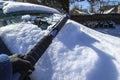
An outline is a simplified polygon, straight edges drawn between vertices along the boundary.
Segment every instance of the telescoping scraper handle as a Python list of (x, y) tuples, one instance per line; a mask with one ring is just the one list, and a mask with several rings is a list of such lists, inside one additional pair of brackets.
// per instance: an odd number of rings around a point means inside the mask
[[(55, 25), (53, 29), (48, 35), (43, 37), (34, 47), (30, 50), (24, 58), (25, 59), (31, 62), (34, 67), (35, 64), (40, 58), (44, 53), (49, 46), (52, 42), (52, 41), (56, 36), (61, 29), (70, 17), (71, 16), (67, 15), (65, 17), (61, 19), (59, 23)], [(24, 79), (26, 76), (27, 72), (24, 74), (17, 74), (17, 78), (20, 78), (15, 80), (24, 80)]]
[(25, 59), (30, 61), (33, 65), (34, 67), (34, 65), (39, 59), (43, 54), (52, 42), (52, 41), (61, 29), (64, 25), (68, 19), (68, 16), (65, 17), (61, 20), (59, 24), (55, 25), (57, 26), (55, 27), (54, 28), (48, 35), (43, 37), (33, 48), (33, 49), (30, 50), (32, 51), (28, 52), (28, 53), (26, 57), (25, 58)]

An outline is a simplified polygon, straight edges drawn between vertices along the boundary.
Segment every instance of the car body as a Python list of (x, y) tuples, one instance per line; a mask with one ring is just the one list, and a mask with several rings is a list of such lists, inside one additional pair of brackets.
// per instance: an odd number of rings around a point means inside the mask
[[(13, 25), (11, 26), (13, 27), (17, 27), (20, 25), (18, 24), (23, 24), (23, 26), (23, 27), (27, 27), (24, 24), (29, 24), (34, 25), (41, 29), (41, 30), (45, 30), (49, 29), (49, 30), (53, 29), (50, 27), (54, 27), (54, 26), (58, 21), (59, 23), (60, 18), (62, 17), (61, 13), (57, 10), (52, 8), (40, 5), (33, 4), (29, 3), (16, 2), (6, 1), (1, 1), (0, 4), (0, 27), (1, 29), (5, 27), (8, 27), (9, 30), (9, 26)], [(7, 39), (9, 38), (5, 38), (5, 36), (0, 34), (0, 45), (1, 49), (4, 47), (7, 47), (4, 52), (3, 51), (2, 49), (1, 51), (0, 49), (0, 53), (7, 53), (10, 55), (9, 53), (11, 53), (9, 52), (14, 53), (10, 47), (11, 46), (7, 45)], [(8, 51), (9, 49), (10, 51), (10, 52)], [(24, 32), (23, 34), (25, 34)]]

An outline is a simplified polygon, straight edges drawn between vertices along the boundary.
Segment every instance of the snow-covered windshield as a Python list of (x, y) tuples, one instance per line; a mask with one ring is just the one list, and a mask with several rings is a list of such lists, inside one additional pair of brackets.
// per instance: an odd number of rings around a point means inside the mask
[(2, 5), (0, 9), (0, 27), (3, 27), (8, 25), (13, 24), (24, 22), (27, 23), (31, 23), (38, 26), (39, 27), (43, 30), (47, 29), (47, 28), (52, 26), (59, 21), (62, 16), (61, 16), (60, 12), (53, 8), (48, 7), (40, 5), (32, 4), (28, 3), (14, 2), (1, 2), (1, 6)]
[(61, 15), (57, 14), (53, 14), (43, 13), (45, 14), (41, 13), (35, 13), (25, 12), (27, 13), (23, 12), (14, 14), (13, 13), (6, 15), (1, 12), (2, 15), (5, 15), (3, 16), (1, 16), (0, 21), (0, 27), (1, 27), (12, 24), (24, 22), (28, 23), (28, 22), (36, 25), (42, 29), (44, 30), (48, 28), (49, 26), (53, 25), (58, 22), (61, 17)]

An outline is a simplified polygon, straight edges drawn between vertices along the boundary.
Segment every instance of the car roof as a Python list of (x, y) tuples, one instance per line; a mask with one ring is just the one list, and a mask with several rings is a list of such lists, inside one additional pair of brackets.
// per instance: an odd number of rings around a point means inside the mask
[[(34, 4), (29, 3), (17, 2), (6, 2), (8, 3), (4, 3), (4, 5), (2, 9), (3, 9), (3, 13), (7, 14), (11, 13), (15, 13), (19, 12), (17, 13), (22, 12), (26, 12), (26, 11), (30, 12), (34, 12), (47, 13), (54, 13), (61, 14), (59, 11), (53, 8), (52, 8), (46, 6)], [(2, 5), (2, 2), (1, 3)]]

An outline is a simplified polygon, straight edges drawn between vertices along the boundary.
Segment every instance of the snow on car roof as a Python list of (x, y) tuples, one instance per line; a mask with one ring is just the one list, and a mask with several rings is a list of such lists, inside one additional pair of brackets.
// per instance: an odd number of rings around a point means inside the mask
[(60, 14), (61, 13), (57, 10), (53, 8), (48, 7), (46, 6), (33, 4), (29, 3), (15, 2), (8, 2), (10, 3), (5, 3), (3, 7), (3, 12), (6, 13), (10, 13), (24, 11), (40, 11), (42, 13), (56, 13)]
[(6, 3), (11, 1), (1, 1), (0, 2), (0, 9), (4, 8), (3, 7), (3, 4), (6, 2)]

